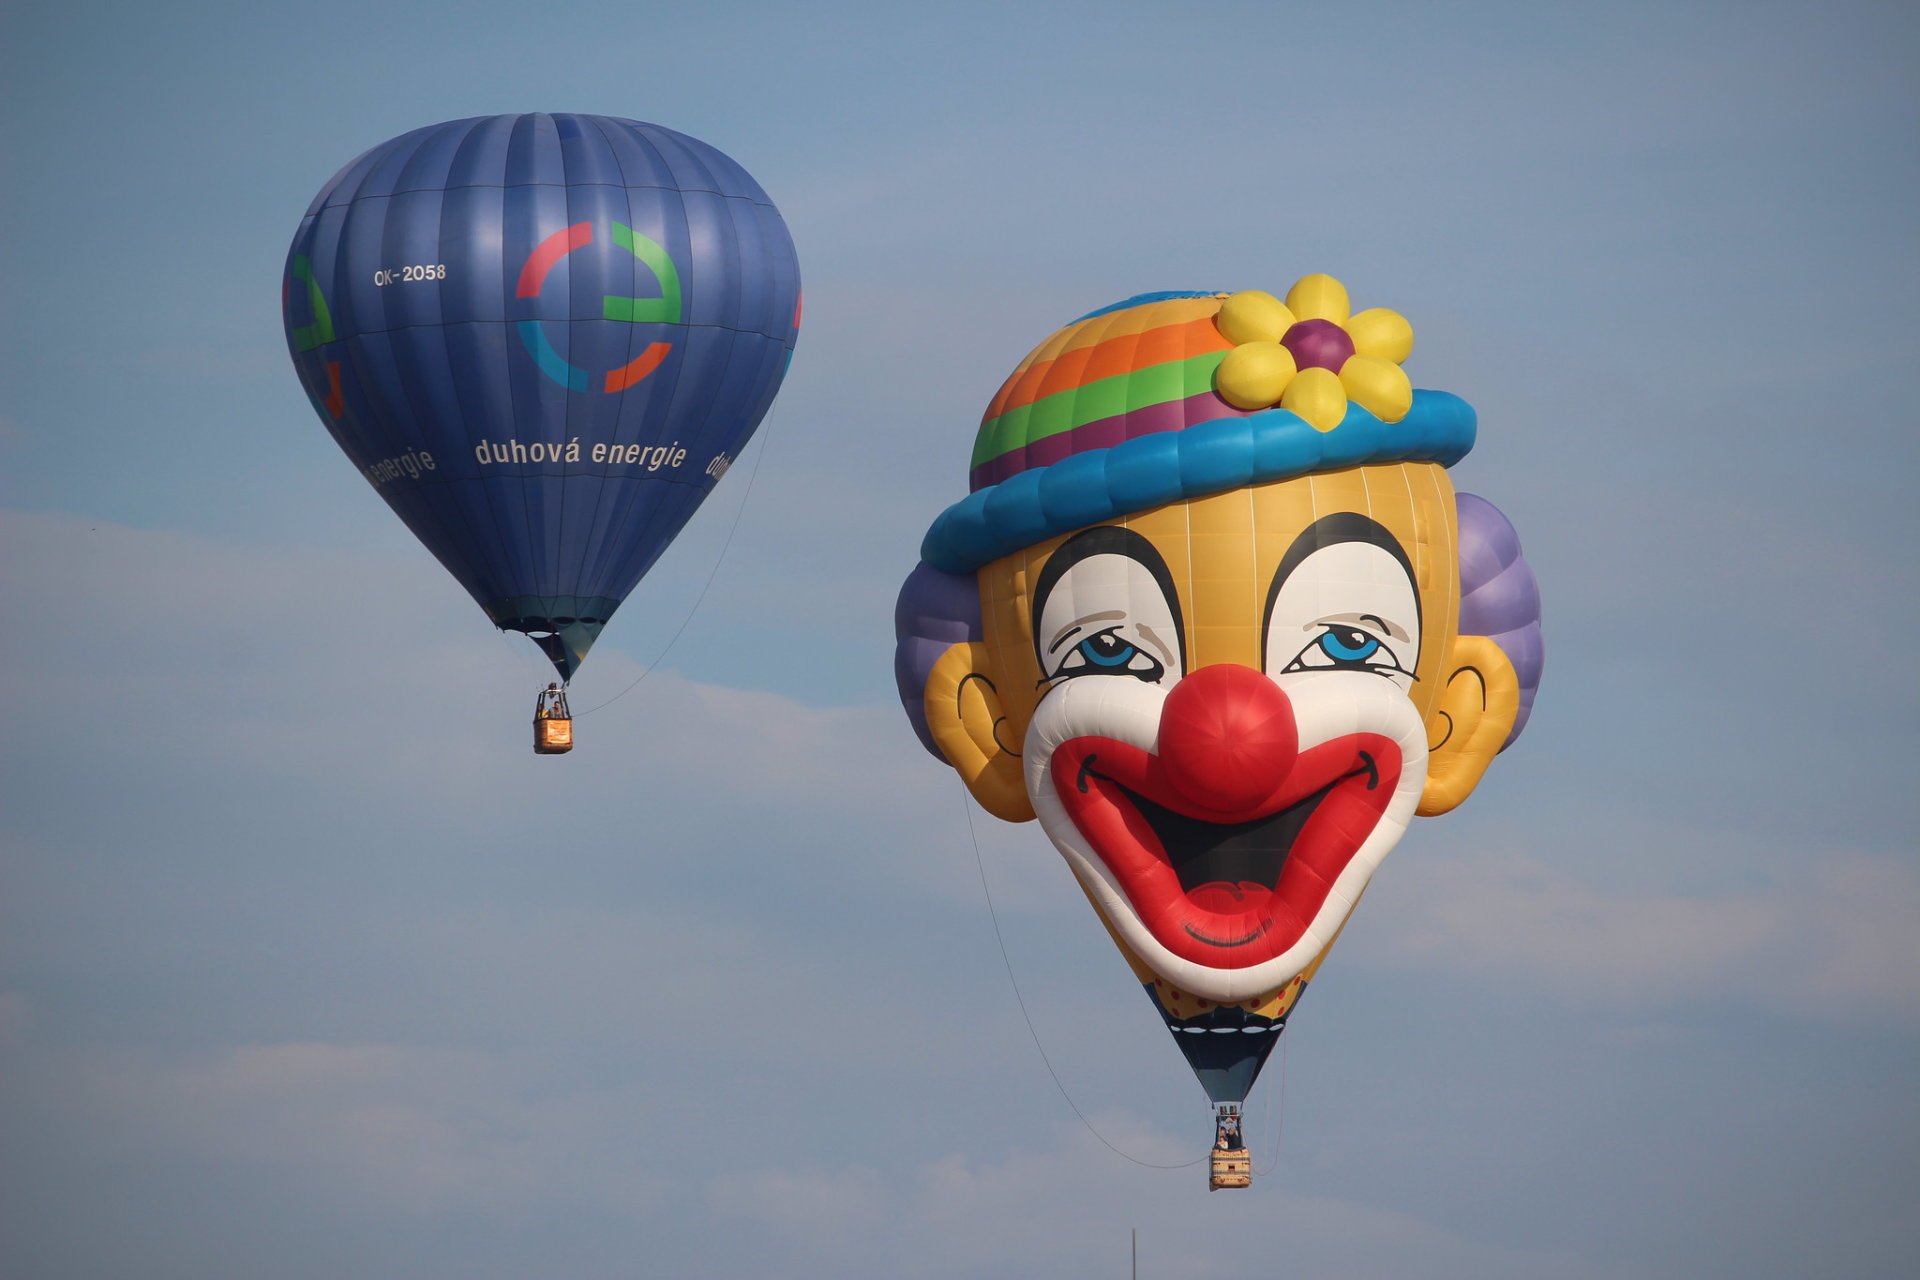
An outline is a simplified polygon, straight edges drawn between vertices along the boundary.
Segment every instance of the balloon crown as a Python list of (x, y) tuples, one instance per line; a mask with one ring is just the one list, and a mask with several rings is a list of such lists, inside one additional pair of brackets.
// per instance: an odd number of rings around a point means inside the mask
[(1450, 465), (1471, 450), (1476, 422), (1471, 405), (1445, 392), (1413, 389), (1401, 365), (1413, 347), (1413, 328), (1399, 313), (1379, 307), (1353, 314), (1345, 287), (1330, 276), (1315, 273), (1296, 282), (1283, 301), (1269, 292), (1143, 294), (1079, 318), (1036, 347), (1000, 388), (983, 417), (975, 443), (969, 495), (943, 512), (923, 540), (922, 559), (936, 568), (957, 574), (1069, 530), (1172, 502), (1295, 476), (1371, 463), (1422, 461)]

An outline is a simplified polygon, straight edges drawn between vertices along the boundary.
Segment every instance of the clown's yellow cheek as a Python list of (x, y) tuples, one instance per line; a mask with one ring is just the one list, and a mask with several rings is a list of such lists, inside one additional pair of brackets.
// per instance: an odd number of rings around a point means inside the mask
[(1453, 647), (1448, 672), (1433, 712), (1427, 719), (1429, 738), (1428, 777), (1417, 812), (1423, 816), (1436, 816), (1454, 809), (1471, 794), (1506, 741), (1518, 714), (1520, 689), (1515, 668), (1496, 642), (1482, 636), (1461, 636)]
[(960, 776), (976, 800), (995, 817), (1014, 822), (1031, 820), (1034, 815), (1025, 787), (1018, 745), (1024, 726), (1016, 732), (1008, 722), (985, 644), (965, 643), (949, 647), (936, 662), (926, 681), (923, 705), (930, 733), (945, 758)]

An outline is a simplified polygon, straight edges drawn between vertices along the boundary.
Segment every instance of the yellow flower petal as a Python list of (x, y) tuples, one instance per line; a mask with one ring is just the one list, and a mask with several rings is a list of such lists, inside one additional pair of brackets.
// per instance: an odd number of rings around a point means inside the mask
[(1331, 431), (1340, 424), (1347, 411), (1347, 394), (1339, 376), (1324, 368), (1311, 367), (1300, 371), (1290, 380), (1280, 401), (1283, 407), (1295, 413), (1321, 432)]
[(1399, 422), (1411, 408), (1412, 390), (1408, 376), (1398, 364), (1371, 356), (1355, 355), (1347, 360), (1340, 371), (1339, 378), (1351, 400), (1387, 423)]
[(1383, 308), (1372, 308), (1352, 316), (1345, 326), (1358, 354), (1399, 364), (1405, 360), (1413, 348), (1414, 336), (1409, 322), (1397, 312)]
[(1247, 410), (1266, 408), (1278, 403), (1297, 371), (1291, 352), (1274, 342), (1249, 342), (1236, 347), (1223, 358), (1215, 373), (1215, 389), (1233, 407)]
[(1326, 274), (1312, 274), (1304, 277), (1295, 283), (1287, 296), (1286, 304), (1299, 319), (1324, 319), (1343, 326), (1350, 314), (1350, 301), (1345, 287), (1337, 280)]
[(1279, 299), (1267, 291), (1251, 290), (1233, 294), (1224, 301), (1216, 318), (1216, 324), (1222, 335), (1235, 344), (1263, 341), (1276, 344), (1296, 318)]

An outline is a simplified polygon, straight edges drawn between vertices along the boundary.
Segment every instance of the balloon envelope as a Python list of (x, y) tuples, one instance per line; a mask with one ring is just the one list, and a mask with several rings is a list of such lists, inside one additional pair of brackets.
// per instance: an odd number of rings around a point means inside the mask
[(520, 114), (468, 119), (415, 130), (372, 149), (339, 171), (312, 202), (290, 246), (282, 292), (288, 349), (315, 410), (357, 469), (498, 625), (536, 637), (563, 676), (570, 677), (606, 621), (670, 543), (748, 441), (772, 401), (790, 360), (800, 318), (800, 279), (791, 237), (765, 192), (742, 167), (706, 143), (655, 125), (587, 114)]
[(970, 459), (970, 493), (935, 519), (897, 604), (895, 681), (921, 744), (954, 769), (983, 808), (1009, 822), (1036, 820), (1063, 857), (1221, 1116), (1213, 1186), (1247, 1185), (1228, 1124), (1372, 877), (1418, 815), (1445, 814), (1472, 793), (1494, 756), (1521, 731), (1543, 668), (1539, 590), (1511, 525), (1485, 500), (1456, 493), (1445, 471), (1473, 446), (1478, 419), (1461, 398), (1412, 386), (1400, 363), (1413, 349), (1411, 322), (1381, 307), (1353, 313), (1344, 285), (1316, 273), (1279, 298), (1265, 291), (1144, 293), (1080, 317), (1036, 345), (987, 406)]

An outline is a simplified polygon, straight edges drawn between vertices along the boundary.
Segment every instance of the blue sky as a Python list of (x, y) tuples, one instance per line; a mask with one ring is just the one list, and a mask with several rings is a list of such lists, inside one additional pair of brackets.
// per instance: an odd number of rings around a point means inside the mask
[[(1920, 701), (1903, 646), (1919, 632), (1910, 357), (1920, 273), (1920, 23), (1897, 5), (1619, 5), (1563, 14), (1529, 5), (906, 6), (24, 5), (0, 16), (0, 196), (9, 261), (0, 292), (0, 684), (12, 725), (0, 761), (0, 1271), (27, 1277), (1119, 1274), (1138, 1227), (1142, 1276), (1885, 1276), (1920, 1249), (1920, 878), (1912, 769)], [(1414, 323), (1413, 378), (1476, 404), (1481, 442), (1454, 478), (1510, 515), (1543, 582), (1550, 661), (1532, 725), (1461, 812), (1417, 827), (1384, 866), (1249, 1105), (1262, 1180), (1234, 1196), (1113, 1156), (1067, 1110), (1028, 1038), (996, 947), (958, 784), (917, 749), (891, 692), (891, 602), (932, 516), (960, 494), (978, 412), (1019, 357), (1065, 320), (1144, 289), (1275, 289), (1322, 269)], [(583, 720), (574, 756), (532, 759), (524, 723), (541, 661), (491, 628), (334, 449), (292, 377), (276, 308), (284, 250), (313, 191), (355, 153), (425, 122), (515, 110), (581, 110), (656, 120), (739, 158), (778, 202), (799, 246), (808, 310), (791, 376), (754, 447), (611, 626), (576, 685), (576, 708), (618, 694), (662, 651), (726, 555), (687, 631), (644, 685)], [(1204, 1099), (1044, 837), (973, 812), (973, 828), (1020, 985), (1061, 1079), (1107, 1140), (1145, 1162), (1184, 1162), (1205, 1138)]]

